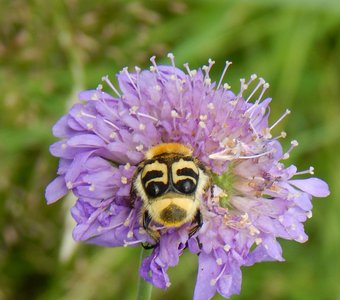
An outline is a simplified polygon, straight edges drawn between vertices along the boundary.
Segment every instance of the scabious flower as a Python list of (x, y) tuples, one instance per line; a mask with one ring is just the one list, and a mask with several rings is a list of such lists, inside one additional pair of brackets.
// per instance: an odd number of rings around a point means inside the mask
[[(286, 167), (283, 162), (298, 142), (292, 140), (290, 150), (283, 152), (279, 139), (286, 137), (284, 132), (273, 138), (271, 133), (276, 124), (288, 114), (288, 110), (272, 125), (268, 125), (269, 105), (271, 98), (262, 98), (269, 85), (262, 79), (253, 74), (248, 81), (241, 79), (240, 91), (236, 94), (230, 90), (230, 85), (222, 83), (226, 70), (231, 63), (227, 61), (219, 82), (211, 82), (209, 72), (214, 62), (210, 59), (208, 65), (193, 71), (185, 64), (185, 72), (176, 67), (173, 55), (169, 54), (171, 65), (157, 65), (153, 56), (151, 70), (142, 70), (137, 67), (130, 73), (126, 67), (117, 75), (120, 91), (104, 76), (103, 81), (113, 90), (114, 96), (105, 92), (100, 84), (96, 90), (83, 91), (79, 95), (79, 102), (53, 126), (53, 134), (61, 140), (52, 145), (50, 150), (53, 155), (60, 158), (57, 178), (50, 183), (46, 190), (47, 204), (55, 202), (71, 190), (78, 199), (71, 212), (77, 224), (73, 233), (74, 239), (104, 246), (136, 246), (142, 243), (154, 243), (140, 223), (142, 201), (138, 197), (132, 207), (130, 196), (131, 181), (138, 164), (143, 160), (146, 151), (157, 144), (169, 142), (181, 143), (193, 149), (193, 155), (211, 170), (213, 182), (211, 189), (200, 198), (200, 208), (203, 218), (203, 225), (193, 237), (189, 236), (187, 226), (163, 229), (159, 242), (148, 257), (142, 262), (140, 273), (143, 278), (159, 288), (167, 288), (170, 284), (166, 269), (177, 264), (185, 248), (198, 255), (198, 276), (193, 298), (197, 300), (210, 299), (217, 292), (226, 298), (240, 292), (242, 274), (241, 267), (264, 261), (283, 261), (282, 250), (277, 238), (306, 242), (307, 238), (302, 224), (312, 215), (311, 196), (324, 197), (329, 194), (328, 185), (318, 178), (299, 179), (299, 175), (313, 173), (313, 168), (299, 173), (294, 165)], [(247, 88), (251, 85), (253, 90), (245, 95)]]

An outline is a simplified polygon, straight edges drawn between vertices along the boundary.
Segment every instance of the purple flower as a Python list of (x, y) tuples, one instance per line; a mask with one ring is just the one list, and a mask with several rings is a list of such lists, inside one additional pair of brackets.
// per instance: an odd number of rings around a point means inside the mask
[[(174, 142), (189, 146), (193, 151), (193, 156), (197, 158), (211, 171), (213, 184), (200, 200), (200, 208), (203, 218), (203, 225), (195, 235), (189, 237), (187, 224), (180, 227), (162, 229), (159, 243), (155, 245), (152, 254), (143, 261), (140, 272), (143, 278), (159, 288), (167, 288), (170, 284), (167, 272), (168, 267), (176, 265), (184, 248), (198, 255), (199, 264), (194, 299), (199, 300), (210, 299), (217, 292), (226, 298), (240, 291), (242, 277), (241, 266), (248, 266), (261, 261), (283, 260), (281, 247), (276, 238), (281, 238), (303, 242), (307, 240), (303, 224), (311, 215), (311, 196), (324, 197), (329, 194), (328, 184), (317, 178), (298, 179), (301, 174), (313, 174), (313, 169), (298, 172), (294, 165), (286, 167), (283, 162), (298, 142), (293, 141), (288, 152), (283, 152), (279, 139), (285, 137), (285, 132), (273, 138), (271, 132), (278, 122), (288, 114), (288, 109), (274, 125), (268, 125), (269, 106), (271, 99), (262, 97), (269, 86), (263, 79), (252, 75), (248, 81), (241, 79), (240, 93), (234, 94), (228, 84), (222, 84), (224, 74), (231, 63), (227, 62), (219, 83), (211, 82), (209, 72), (214, 62), (210, 60), (208, 65), (193, 71), (185, 64), (186, 73), (175, 66), (174, 57), (170, 54), (171, 65), (157, 65), (152, 57), (150, 71), (137, 68), (131, 73), (125, 68), (118, 74), (119, 92), (106, 77), (102, 78), (113, 90), (115, 97), (103, 91), (101, 84), (96, 90), (84, 91), (79, 94), (79, 102), (53, 126), (53, 134), (61, 140), (51, 146), (50, 150), (53, 155), (60, 158), (57, 178), (50, 183), (46, 190), (47, 204), (55, 202), (71, 190), (78, 199), (71, 212), (77, 223), (73, 233), (74, 239), (105, 246), (136, 246), (142, 243), (155, 243), (141, 225), (141, 214), (142, 202), (139, 198), (131, 205), (130, 189), (133, 176), (148, 149), (161, 143)], [(248, 86), (253, 86), (252, 91), (247, 93)]]

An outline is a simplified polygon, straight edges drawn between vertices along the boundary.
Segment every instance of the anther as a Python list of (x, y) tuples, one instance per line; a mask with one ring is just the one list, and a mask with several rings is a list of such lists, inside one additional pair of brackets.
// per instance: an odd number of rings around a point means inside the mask
[(68, 189), (72, 189), (73, 187), (73, 183), (70, 181), (69, 180), (66, 184), (66, 186)]
[(171, 113), (171, 117), (173, 118), (177, 118), (178, 117), (178, 113), (174, 110), (172, 110)]
[(208, 103), (207, 107), (211, 110), (213, 110), (215, 107), (213, 103), (211, 102), (209, 103)]
[(223, 88), (226, 90), (228, 90), (232, 87), (227, 83), (226, 82), (223, 86)]
[(121, 183), (123, 184), (127, 184), (128, 180), (127, 177), (123, 176), (121, 178)]
[(170, 59), (171, 63), (174, 68), (176, 67), (175, 64), (175, 57), (173, 53), (168, 53), (167, 57)]
[(205, 122), (204, 121), (200, 121), (199, 124), (199, 125), (201, 128), (205, 128), (206, 126)]
[(213, 286), (215, 286), (217, 281), (215, 280), (217, 279), (211, 279), (210, 281), (210, 285)]
[(146, 232), (144, 228), (140, 227), (139, 226), (138, 232), (141, 234), (145, 234)]
[(88, 189), (89, 191), (93, 192), (95, 190), (95, 186), (92, 184), (91, 184)]
[(287, 134), (285, 131), (283, 131), (280, 133), (281, 134), (275, 137), (274, 138), (274, 139), (285, 138), (286, 138)]
[(231, 247), (229, 244), (225, 244), (227, 245), (223, 245), (225, 246), (223, 247), (226, 252), (230, 252), (228, 251), (232, 248)]
[(136, 146), (136, 150), (140, 152), (141, 152), (144, 148), (143, 144), (139, 144), (141, 145)]
[(211, 79), (210, 78), (206, 78), (205, 77), (204, 82), (206, 85), (210, 85), (211, 83)]
[(253, 81), (257, 78), (257, 74), (252, 74), (250, 77), (251, 81)]
[(191, 70), (190, 74), (191, 76), (192, 77), (196, 75), (197, 74), (197, 70)]
[(138, 106), (132, 106), (129, 110), (130, 114), (132, 115), (136, 114), (137, 110), (138, 110)]
[(260, 233), (260, 231), (253, 225), (251, 225), (248, 227), (250, 235), (253, 236)]

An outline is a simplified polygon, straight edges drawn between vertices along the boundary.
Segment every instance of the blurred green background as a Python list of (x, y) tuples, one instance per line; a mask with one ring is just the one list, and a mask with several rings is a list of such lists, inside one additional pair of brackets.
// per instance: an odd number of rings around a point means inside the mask
[[(0, 299), (135, 299), (140, 248), (104, 248), (82, 244), (74, 245), (70, 239), (69, 208), (73, 199), (65, 199), (51, 206), (45, 205), (44, 188), (55, 176), (58, 161), (48, 153), (48, 146), (56, 140), (51, 134), (51, 127), (75, 100), (77, 91), (96, 87), (104, 74), (113, 75), (125, 66), (149, 66), (149, 56), (156, 55), (161, 63), (169, 52), (174, 52), (178, 66), (188, 61), (193, 69), (207, 63), (209, 56), (216, 61), (212, 77), (217, 81), (226, 59), (234, 62), (226, 77), (233, 90), (238, 91), (240, 78), (256, 73), (266, 79), (272, 86), (266, 94), (273, 97), (270, 121), (274, 122), (287, 107), (293, 111), (276, 129), (276, 134), (285, 129), (289, 136), (282, 142), (287, 150), (291, 139), (297, 139), (301, 145), (294, 150), (288, 163), (295, 163), (300, 171), (314, 166), (318, 177), (325, 179), (330, 185), (332, 195), (326, 199), (314, 199), (314, 217), (306, 223), (306, 230), (310, 238), (306, 244), (282, 241), (286, 263), (264, 263), (243, 269), (242, 294), (231, 298), (269, 300), (340, 299), (340, 186), (339, 182), (340, 150), (340, 2), (321, 0), (256, 0), (250, 1), (190, 0), (157, 1), (95, 0), (44, 1), (0, 0), (0, 199)], [(181, 257), (179, 266), (169, 271), (172, 284), (167, 291), (153, 290), (153, 299), (190, 299), (195, 285), (197, 258), (188, 252)]]

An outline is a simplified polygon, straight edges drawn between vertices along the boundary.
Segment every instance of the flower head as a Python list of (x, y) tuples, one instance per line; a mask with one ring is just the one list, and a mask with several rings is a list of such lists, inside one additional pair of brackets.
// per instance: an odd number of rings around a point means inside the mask
[[(279, 137), (285, 137), (285, 132), (272, 138), (272, 131), (276, 125), (289, 111), (285, 112), (279, 120), (272, 125), (268, 124), (270, 98), (263, 98), (269, 85), (262, 79), (253, 74), (248, 81), (241, 79), (240, 91), (236, 94), (230, 90), (230, 86), (222, 83), (225, 72), (231, 63), (227, 62), (219, 83), (211, 82), (209, 72), (214, 62), (210, 60), (208, 65), (193, 71), (185, 64), (186, 73), (175, 66), (174, 57), (170, 54), (171, 65), (157, 65), (153, 56), (151, 70), (142, 70), (136, 67), (133, 73), (124, 68), (118, 75), (120, 91), (115, 88), (106, 76), (102, 79), (113, 89), (114, 96), (104, 92), (101, 85), (95, 90), (84, 91), (79, 94), (79, 102), (53, 126), (53, 134), (61, 140), (52, 145), (50, 150), (53, 155), (60, 158), (57, 178), (50, 183), (46, 191), (47, 203), (53, 203), (71, 190), (78, 199), (72, 210), (72, 214), (77, 223), (73, 233), (75, 239), (105, 246), (134, 246), (147, 243), (155, 245), (152, 254), (143, 261), (140, 272), (144, 279), (161, 288), (167, 288), (170, 283), (167, 273), (168, 267), (176, 265), (184, 249), (198, 254), (199, 266), (194, 299), (209, 299), (217, 292), (226, 297), (240, 292), (241, 280), (241, 266), (248, 266), (261, 261), (283, 260), (281, 247), (276, 238), (281, 238), (303, 242), (308, 240), (302, 224), (311, 216), (311, 196), (324, 197), (329, 194), (328, 185), (318, 178), (299, 179), (297, 176), (307, 173), (313, 174), (313, 170), (298, 172), (294, 165), (286, 167), (283, 162), (298, 142), (293, 141), (289, 150), (284, 152), (279, 141)], [(130, 189), (137, 167), (144, 159), (145, 153), (156, 144), (176, 142), (185, 145), (193, 150), (193, 154), (211, 173), (212, 185), (200, 198), (199, 210), (202, 216), (202, 226), (192, 237), (188, 232), (188, 223), (177, 228), (169, 227), (159, 229), (161, 239), (156, 243), (145, 230), (141, 221), (142, 201), (139, 196), (131, 205)], [(250, 85), (253, 91), (244, 94)]]

